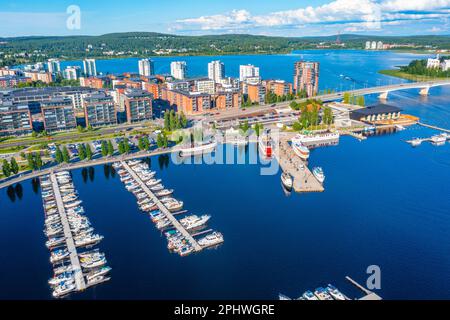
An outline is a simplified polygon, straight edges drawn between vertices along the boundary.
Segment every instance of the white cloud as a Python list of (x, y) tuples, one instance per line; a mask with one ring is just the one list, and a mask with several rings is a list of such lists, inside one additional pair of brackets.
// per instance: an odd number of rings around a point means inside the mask
[(274, 12), (264, 15), (252, 15), (248, 10), (234, 10), (227, 13), (175, 21), (174, 30), (197, 30), (210, 31), (229, 30), (240, 31), (244, 29), (273, 28), (280, 28), (291, 29), (313, 24), (318, 25), (341, 25), (351, 32), (362, 30), (380, 30), (382, 25), (398, 21), (436, 19), (446, 19), (450, 14), (450, 0), (386, 0), (379, 2), (372, 0), (335, 0), (330, 3), (315, 7), (310, 6), (303, 8)]

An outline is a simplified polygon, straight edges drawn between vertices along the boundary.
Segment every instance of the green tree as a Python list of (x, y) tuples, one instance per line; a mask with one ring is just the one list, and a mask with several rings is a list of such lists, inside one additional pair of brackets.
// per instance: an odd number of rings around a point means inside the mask
[(243, 131), (244, 134), (246, 134), (250, 128), (250, 126), (248, 122), (248, 121), (243, 122), (245, 123), (240, 124), (239, 128)]
[(33, 130), (32, 133), (32, 137), (35, 138), (39, 135), (38, 134), (37, 132)]
[(158, 134), (156, 142), (158, 148), (162, 148), (164, 145), (163, 135), (162, 134)]
[(80, 160), (82, 161), (86, 159), (86, 149), (84, 144), (79, 144), (78, 149), (78, 155)]
[(118, 144), (118, 150), (119, 154), (124, 154), (125, 152), (124, 144), (123, 141), (120, 141)]
[(35, 168), (39, 170), (43, 167), (43, 163), (40, 153), (37, 153), (35, 156)]
[(180, 121), (182, 128), (186, 128), (188, 124), (188, 122), (187, 118), (184, 113), (185, 112), (181, 112), (180, 115)]
[(350, 103), (351, 95), (350, 93), (346, 92), (345, 92), (343, 96), (343, 101), (345, 104), (349, 104)]
[(138, 147), (140, 151), (144, 151), (146, 149), (145, 144), (144, 138), (140, 137), (142, 138), (139, 138), (138, 143)]
[(64, 161), (63, 154), (60, 148), (59, 147), (58, 145), (55, 152), (55, 159), (58, 164), (60, 164)]
[(300, 106), (299, 105), (296, 101), (292, 101), (290, 104), (291, 109), (295, 110), (299, 110)]
[(124, 138), (123, 142), (124, 144), (124, 152), (128, 154), (129, 153), (131, 148), (130, 147), (130, 146), (128, 138)]
[(11, 159), (10, 166), (11, 171), (13, 174), (17, 174), (19, 171), (19, 167), (15, 158), (14, 157)]
[(263, 125), (259, 123), (257, 123), (254, 125), (254, 129), (257, 136), (258, 137), (260, 136), (261, 132), (263, 129)]
[(86, 154), (86, 158), (87, 160), (91, 160), (93, 155), (93, 153), (89, 144), (86, 144), (85, 146)]
[(166, 112), (164, 114), (164, 128), (169, 131), (170, 129), (170, 111), (166, 110)]
[(108, 141), (108, 154), (109, 156), (113, 156), (115, 151), (114, 148), (114, 147), (111, 141)]
[(365, 100), (364, 96), (359, 96), (357, 99), (357, 105), (364, 107), (365, 105)]
[(62, 152), (62, 158), (65, 163), (70, 163), (70, 155), (68, 151), (67, 147), (64, 146)]
[(108, 154), (108, 143), (106, 141), (102, 141), (101, 146), (101, 153), (103, 157), (106, 157)]
[(78, 133), (83, 133), (84, 132), (84, 128), (80, 125), (78, 125), (77, 128)]
[(30, 153), (28, 153), (27, 158), (27, 162), (30, 169), (34, 171), (35, 169), (36, 171), (36, 165), (35, 158), (34, 154)]
[(2, 170), (3, 174), (5, 177), (9, 177), (11, 174), (11, 168), (9, 162), (5, 159), (4, 158), (2, 165)]

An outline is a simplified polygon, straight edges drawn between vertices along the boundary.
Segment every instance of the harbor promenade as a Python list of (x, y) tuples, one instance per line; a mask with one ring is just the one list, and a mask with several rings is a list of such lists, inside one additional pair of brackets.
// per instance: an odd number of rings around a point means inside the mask
[(317, 180), (308, 167), (306, 162), (302, 161), (295, 153), (289, 144), (287, 138), (281, 138), (279, 145), (278, 152), (275, 152), (279, 164), (283, 171), (289, 173), (293, 178), (293, 190), (299, 193), (316, 192), (323, 192), (324, 188), (322, 184)]
[(125, 161), (122, 161), (121, 164), (129, 173), (133, 178), (140, 186), (142, 189), (151, 199), (157, 206), (162, 213), (169, 219), (171, 223), (190, 243), (194, 248), (197, 253), (203, 249), (193, 237), (181, 224), (175, 217), (158, 198), (150, 189), (130, 167)]
[(78, 291), (86, 290), (86, 285), (80, 263), (76, 247), (74, 242), (72, 233), (65, 210), (57, 179), (55, 174), (51, 172), (50, 176), (59, 214), (61, 218), (61, 222), (63, 226), (64, 236), (66, 240), (67, 249), (70, 255), (70, 259), (75, 280), (75, 283)]

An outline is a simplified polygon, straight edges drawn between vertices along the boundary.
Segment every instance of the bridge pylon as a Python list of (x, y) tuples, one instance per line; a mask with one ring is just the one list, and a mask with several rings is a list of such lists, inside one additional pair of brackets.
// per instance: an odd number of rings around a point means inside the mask
[(424, 96), (428, 96), (430, 87), (428, 86), (426, 87), (421, 88), (421, 89), (419, 93), (420, 93), (420, 95)]

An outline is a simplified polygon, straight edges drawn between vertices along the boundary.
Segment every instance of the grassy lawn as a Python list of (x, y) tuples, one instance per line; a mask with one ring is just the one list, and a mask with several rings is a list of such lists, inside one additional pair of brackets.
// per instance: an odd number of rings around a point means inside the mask
[(415, 81), (427, 81), (431, 80), (448, 79), (446, 78), (438, 78), (422, 75), (414, 75), (403, 72), (399, 70), (380, 70), (379, 73), (382, 74), (399, 78)]
[(0, 149), (0, 154), (4, 154), (15, 153), (20, 151), (26, 148), (24, 147), (14, 147), (10, 148)]

